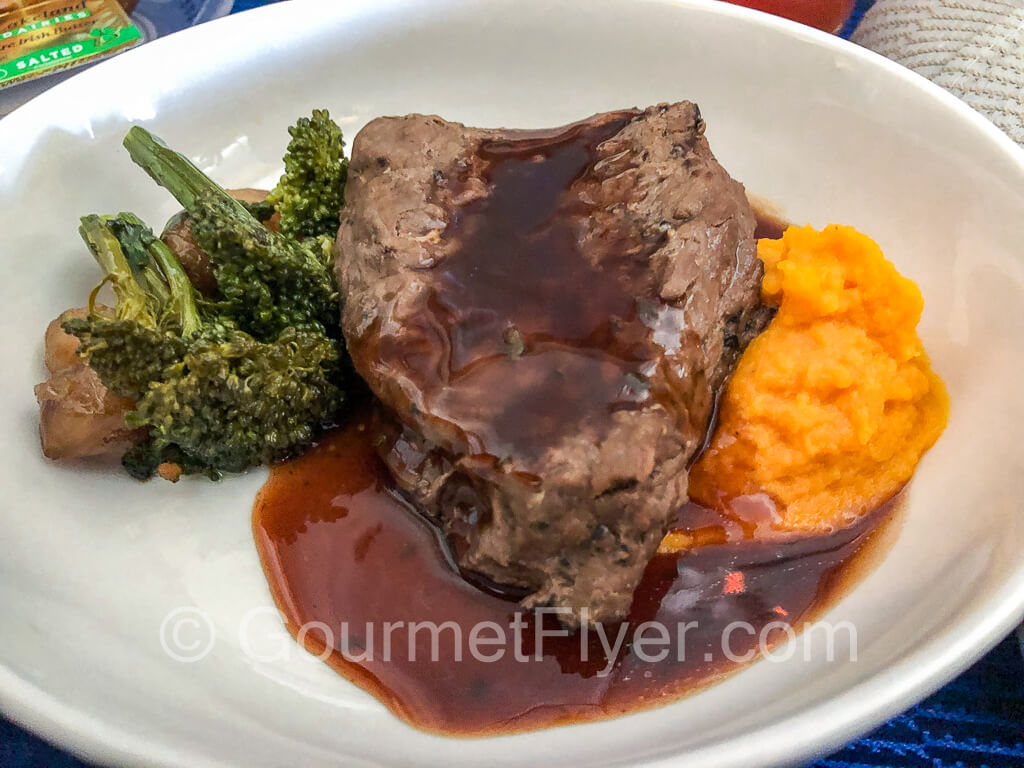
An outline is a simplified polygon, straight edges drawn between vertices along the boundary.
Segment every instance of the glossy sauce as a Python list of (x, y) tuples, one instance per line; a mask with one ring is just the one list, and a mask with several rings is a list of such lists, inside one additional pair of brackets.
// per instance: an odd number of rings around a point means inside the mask
[(754, 235), (756, 239), (780, 239), (786, 229), (790, 224), (782, 218), (776, 215), (758, 209), (755, 204), (756, 225)]
[[(525, 132), (512, 140), (483, 140), (461, 178), (441, 178), (455, 199), (471, 198), (453, 209), (452, 221), (439, 236), (440, 247), (451, 249), (439, 263), (425, 266), (431, 273), (422, 303), (402, 319), (401, 326), (373, 334), (366, 350), (354, 339), (351, 353), (366, 366), (382, 361), (413, 382), (417, 406), (461, 435), (459, 452), (513, 459), (524, 470), (567, 434), (585, 430), (600, 438), (615, 411), (639, 407), (654, 394), (642, 381), (644, 366), (662, 355), (641, 310), (645, 302), (656, 305), (648, 261), (668, 236), (662, 231), (639, 233), (619, 215), (592, 202), (601, 198), (600, 187), (621, 172), (598, 148), (641, 113), (626, 111), (609, 115), (603, 122), (578, 124), (558, 131)], [(472, 198), (482, 181), (489, 194)]]
[[(569, 722), (599, 719), (662, 704), (740, 668), (725, 656), (746, 657), (769, 622), (785, 621), (799, 629), (835, 596), (853, 567), (878, 540), (879, 524), (892, 517), (891, 505), (847, 530), (825, 537), (762, 542), (746, 539), (736, 524), (691, 504), (680, 511), (677, 526), (704, 541), (722, 541), (679, 555), (659, 555), (651, 562), (637, 591), (623, 636), (627, 641), (606, 675), (608, 657), (595, 627), (585, 635), (541, 638), (539, 660), (535, 616), (521, 613), (516, 602), (471, 586), (458, 575), (434, 528), (418, 515), (394, 488), (374, 449), (369, 416), (332, 433), (306, 456), (275, 467), (254, 508), (254, 534), (271, 589), (292, 635), (309, 622), (324, 622), (330, 633), (315, 628), (299, 638), (313, 654), (331, 650), (327, 663), (419, 728), (451, 735), (475, 735), (521, 731)], [(640, 623), (655, 620), (668, 628), (673, 642), (646, 650), (649, 660), (667, 647), (667, 659), (648, 661), (629, 642)], [(436, 661), (430, 629), (416, 629), (410, 646), (409, 622), (453, 623), (438, 632)], [(755, 634), (734, 632), (724, 647), (721, 633), (735, 621), (747, 622)], [(604, 626), (604, 641), (612, 648), (624, 625)], [(500, 644), (478, 644), (474, 659), (469, 641), (475, 625), (479, 636)], [(557, 634), (560, 626), (548, 615), (540, 626)], [(502, 649), (501, 660), (484, 661)], [(699, 625), (678, 631), (688, 621)]]

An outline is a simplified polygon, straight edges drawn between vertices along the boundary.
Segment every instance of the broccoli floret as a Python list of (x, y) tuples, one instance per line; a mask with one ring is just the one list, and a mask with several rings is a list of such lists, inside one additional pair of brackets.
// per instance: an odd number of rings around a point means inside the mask
[(137, 400), (144, 396), (151, 382), (159, 380), (167, 367), (180, 361), (188, 349), (183, 340), (164, 332), (152, 329), (132, 320), (110, 320), (94, 313), (86, 317), (68, 319), (63, 324), (64, 331), (78, 337), (81, 343), (77, 352), (85, 358), (107, 388), (116, 395)]
[(225, 301), (220, 311), (234, 318), (241, 329), (261, 340), (273, 340), (288, 327), (306, 328), (339, 338), (337, 292), (331, 267), (330, 248), (321, 240), (298, 241), (267, 228), (243, 205), (205, 175), (188, 160), (140, 127), (133, 127), (124, 142), (134, 161), (176, 197), (191, 217), (193, 235), (197, 245), (209, 255), (220, 292)]
[(285, 235), (297, 239), (313, 238), (321, 236), (336, 238), (339, 226), (339, 212), (343, 203), (348, 164), (342, 151), (345, 145), (340, 127), (332, 120), (327, 110), (314, 110), (311, 118), (301, 118), (288, 130), (292, 137), (284, 157), (285, 171), (277, 186), (268, 198), (280, 215), (280, 229)]
[(274, 343), (259, 342), (239, 330), (222, 342), (200, 341), (190, 347), (182, 362), (166, 372), (162, 380), (154, 382), (127, 418), (129, 426), (149, 426), (153, 453), (180, 452), (191, 462), (216, 471), (237, 472), (257, 464), (274, 462), (292, 455), (311, 443), (320, 429), (334, 421), (342, 396), (332, 380), (338, 358), (334, 344), (320, 333), (288, 328)]
[(117, 395), (136, 399), (142, 396), (150, 382), (158, 378), (165, 367), (181, 358), (185, 351), (184, 340), (159, 329), (166, 320), (165, 310), (170, 298), (170, 285), (160, 278), (160, 291), (149, 291), (138, 278), (145, 274), (144, 281), (157, 280), (155, 269), (147, 260), (144, 264), (136, 252), (130, 261), (109, 220), (96, 216), (85, 216), (79, 231), (105, 275), (102, 284), (111, 283), (115, 297), (114, 318), (102, 316), (95, 311), (97, 289), (90, 297), (90, 313), (88, 317), (67, 319), (63, 325), (65, 331), (78, 337), (81, 342), (79, 353), (85, 357), (107, 387)]
[[(122, 463), (135, 477), (150, 477), (162, 462), (176, 463), (187, 473), (201, 472), (213, 477), (297, 454), (314, 439), (319, 430), (335, 421), (344, 396), (336, 383), (340, 374), (337, 343), (317, 329), (287, 328), (270, 341), (259, 340), (235, 326), (233, 318), (220, 312), (228, 304), (199, 302), (175, 254), (131, 213), (112, 217), (85, 217), (81, 232), (116, 291), (115, 319), (92, 312), (89, 317), (66, 321), (65, 330), (81, 338), (80, 352), (112, 392), (135, 400), (135, 408), (125, 417), (129, 426), (145, 428), (149, 440), (128, 452)], [(161, 282), (161, 298), (155, 299), (148, 287), (151, 279)]]
[(265, 199), (263, 201), (257, 202), (253, 202), (241, 201), (244, 208), (257, 220), (261, 222), (266, 222), (270, 221), (276, 212), (274, 204)]
[(204, 474), (215, 481), (224, 476), (222, 472), (212, 469), (193, 459), (182, 451), (172, 446), (160, 446), (150, 440), (132, 445), (122, 458), (122, 465), (128, 474), (139, 480), (147, 480), (156, 475), (162, 463), (176, 465), (181, 474)]
[(330, 264), (330, 249), (315, 241), (300, 244), (268, 229), (247, 213), (240, 215), (233, 206), (212, 195), (204, 195), (192, 213), (192, 231), (197, 244), (209, 254), (220, 293), (241, 327), (260, 339), (274, 338), (287, 327), (307, 328), (337, 336), (338, 320), (337, 293)]

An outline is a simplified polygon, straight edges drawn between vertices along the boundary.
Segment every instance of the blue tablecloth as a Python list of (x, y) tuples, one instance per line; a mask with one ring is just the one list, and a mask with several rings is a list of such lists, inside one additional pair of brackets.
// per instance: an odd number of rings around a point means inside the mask
[[(837, 753), (814, 764), (814, 768), (1006, 768), (1024, 767), (1024, 668), (1019, 644), (1015, 638), (1009, 638), (959, 678), (925, 701)], [(0, 768), (89, 768), (86, 764), (56, 749), (0, 717)], [(279, 0), (235, 0), (234, 13)], [(848, 35), (872, 0), (858, 0), (857, 10), (844, 32)]]

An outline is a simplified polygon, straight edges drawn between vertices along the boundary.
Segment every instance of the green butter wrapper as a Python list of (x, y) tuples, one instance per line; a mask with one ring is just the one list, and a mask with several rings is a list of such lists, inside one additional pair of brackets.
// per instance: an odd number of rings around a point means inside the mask
[(0, 0), (0, 90), (32, 79), (86, 64), (130, 48), (143, 40), (141, 30), (134, 25), (117, 0)]

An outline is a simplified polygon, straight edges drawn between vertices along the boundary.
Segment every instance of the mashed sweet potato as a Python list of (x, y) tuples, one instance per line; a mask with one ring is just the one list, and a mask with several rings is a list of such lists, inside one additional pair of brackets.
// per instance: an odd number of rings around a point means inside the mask
[(766, 266), (761, 291), (766, 302), (779, 306), (777, 317), (743, 354), (721, 403), (720, 421), (709, 448), (691, 472), (690, 489), (692, 500), (734, 516), (756, 499), (774, 503), (770, 530), (825, 533), (847, 525), (894, 496), (910, 478), (921, 457), (939, 437), (947, 421), (948, 399), (942, 382), (931, 369), (916, 330), (924, 304), (918, 286), (898, 273), (873, 240), (850, 227), (833, 225), (822, 231), (791, 226), (780, 240), (760, 240), (757, 253)]

